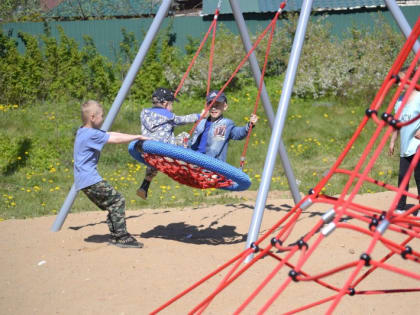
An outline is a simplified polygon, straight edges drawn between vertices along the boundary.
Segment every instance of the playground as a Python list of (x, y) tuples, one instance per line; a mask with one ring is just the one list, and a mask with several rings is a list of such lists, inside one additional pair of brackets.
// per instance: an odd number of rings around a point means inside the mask
[[(167, 209), (144, 209), (127, 212), (129, 230), (146, 245), (141, 249), (123, 249), (108, 245), (108, 229), (101, 211), (70, 214), (59, 233), (52, 232), (45, 228), (51, 225), (55, 217), (51, 216), (24, 220), (9, 220), (0, 222), (0, 270), (0, 284), (2, 289), (0, 295), (0, 307), (5, 314), (147, 314), (243, 250), (256, 196), (247, 192), (249, 200), (242, 203), (219, 205), (203, 208)], [(357, 295), (344, 297), (336, 310), (336, 314), (409, 314), (420, 307), (416, 292), (381, 295)], [(228, 293), (216, 298), (207, 310), (206, 314), (231, 314), (274, 266), (270, 258), (266, 258), (228, 288)], [(311, 261), (315, 265), (327, 267), (331, 264), (358, 258), (365, 249), (368, 239), (359, 233), (337, 233), (328, 242), (330, 249), (313, 256)], [(266, 314), (278, 314), (282, 309), (289, 310), (320, 298), (326, 290), (308, 283), (297, 283), (276, 300)], [(418, 286), (418, 281), (383, 270), (379, 270), (359, 287), (369, 289), (408, 288)], [(271, 192), (267, 201), (261, 233), (265, 231), (294, 205), (293, 200), (285, 197), (287, 193)], [(185, 314), (209, 292), (208, 288), (187, 295), (161, 314)], [(325, 205), (318, 204), (304, 211), (296, 228), (297, 233), (305, 233), (320, 217), (320, 213), (326, 212)], [(380, 208), (386, 208), (394, 194), (387, 192), (357, 196), (361, 202)], [(418, 263), (406, 261), (397, 255), (391, 259), (392, 264), (414, 272), (418, 267)], [(261, 307), (262, 301), (256, 299), (243, 313), (254, 314)], [(328, 305), (320, 305), (301, 314), (324, 314)], [(334, 283), (341, 284), (347, 277), (347, 273), (340, 273), (334, 277)], [(419, 239), (409, 243), (415, 248), (420, 247)], [(211, 282), (212, 288), (216, 287), (222, 276)]]
[[(189, 149), (134, 135), (115, 143), (124, 143), (130, 139), (129, 151), (135, 160), (152, 166), (182, 184), (201, 189), (216, 188), (234, 191), (240, 201), (214, 206), (198, 205), (175, 209), (164, 207), (157, 209), (128, 209), (126, 216), (128, 230), (145, 244), (144, 248), (122, 249), (108, 244), (141, 246), (124, 230), (117, 228), (117, 213), (112, 208), (118, 203), (113, 201), (107, 221), (101, 211), (67, 215), (80, 188), (102, 209), (107, 209), (107, 204), (98, 202), (105, 190), (92, 195), (91, 186), (76, 186), (78, 176), (57, 216), (0, 222), (3, 255), (0, 261), (2, 290), (0, 306), (9, 314), (72, 314), (76, 313), (99, 314), (179, 314), (272, 313), (292, 314), (303, 312), (314, 314), (408, 314), (419, 308), (418, 265), (420, 191), (418, 162), (420, 158), (417, 142), (420, 138), (417, 127), (420, 71), (417, 67), (420, 59), (418, 39), (420, 32), (420, 19), (411, 33), (402, 16), (395, 17), (407, 39), (375, 97), (367, 108), (358, 126), (334, 164), (323, 174), (323, 178), (305, 194), (299, 191), (281, 137), (311, 5), (309, 0), (302, 7), (275, 119), (264, 84), (264, 75), (275, 24), (286, 3), (281, 4), (271, 23), (251, 47), (245, 29), (241, 34), (247, 54), (230, 78), (211, 100), (207, 99), (205, 109), (189, 134), (193, 136), (194, 128), (211, 108), (215, 116), (216, 100), (227, 108), (226, 99), (222, 93), (242, 65), (249, 60), (258, 90), (253, 112), (255, 116), (260, 97), (272, 129), (270, 143), (261, 176), (258, 192), (247, 192), (251, 182), (247, 174), (242, 172), (246, 150), (253, 124), (248, 125), (248, 133), (239, 169), (202, 154), (193, 152)], [(135, 77), (150, 44), (171, 4), (169, 0), (163, 2), (106, 118), (102, 120), (102, 107), (97, 104), (98, 112), (89, 112), (89, 124), (84, 121), (84, 128), (109, 130)], [(410, 140), (411, 151), (401, 149), (400, 170), (398, 187), (376, 178), (375, 165), (391, 137), (388, 153), (392, 156), (398, 131), (403, 144)], [(290, 186), (290, 192), (269, 191), (277, 154), (279, 155)], [(375, 127), (356, 163), (342, 163), (350, 155), (368, 124)], [(271, 30), (261, 73), (252, 54), (259, 41)], [(329, 195), (326, 188), (335, 176), (345, 176), (346, 180), (339, 194)], [(159, 102), (170, 107), (188, 74), (188, 69), (176, 91), (166, 93)], [(239, 29), (245, 26), (234, 1), (230, 1)], [(388, 191), (365, 194), (363, 188), (373, 184)], [(413, 171), (418, 189), (406, 191)], [(205, 37), (214, 34), (220, 2), (214, 16), (214, 22)], [(391, 3), (387, 4), (394, 13), (400, 12)], [(207, 87), (208, 96), (211, 84), (209, 74)], [(209, 71), (211, 75), (212, 56), (210, 52)], [(142, 199), (147, 195), (149, 180)], [(415, 57), (411, 61), (411, 51), (415, 51)]]

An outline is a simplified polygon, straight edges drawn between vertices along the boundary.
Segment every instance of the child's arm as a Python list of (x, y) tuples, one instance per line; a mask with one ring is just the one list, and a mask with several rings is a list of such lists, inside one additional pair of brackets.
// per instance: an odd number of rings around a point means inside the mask
[(253, 128), (256, 124), (258, 120), (258, 118), (256, 115), (252, 114), (249, 122), (246, 126), (240, 127), (233, 127), (232, 132), (231, 130), (230, 138), (234, 140), (241, 140), (245, 138), (252, 124)]
[(174, 115), (173, 121), (174, 123), (174, 125), (182, 125), (196, 122), (200, 117), (200, 114), (189, 114), (191, 115), (180, 116)]
[(106, 132), (109, 134), (109, 138), (107, 142), (108, 143), (112, 143), (116, 144), (123, 143), (127, 143), (136, 140), (146, 140), (150, 139), (146, 137), (141, 135), (135, 135), (122, 133), (116, 132)]
[(398, 136), (398, 132), (399, 132), (398, 130), (394, 130), (391, 137), (389, 146), (388, 155), (391, 156), (395, 153), (394, 152), (395, 142)]

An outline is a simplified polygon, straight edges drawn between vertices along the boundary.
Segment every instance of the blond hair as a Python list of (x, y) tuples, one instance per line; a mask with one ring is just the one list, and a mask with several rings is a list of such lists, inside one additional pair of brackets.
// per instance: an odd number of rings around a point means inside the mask
[(82, 121), (84, 125), (88, 123), (89, 122), (89, 118), (92, 113), (94, 114), (98, 113), (98, 111), (103, 109), (101, 104), (98, 102), (94, 100), (89, 100), (81, 105), (81, 115)]

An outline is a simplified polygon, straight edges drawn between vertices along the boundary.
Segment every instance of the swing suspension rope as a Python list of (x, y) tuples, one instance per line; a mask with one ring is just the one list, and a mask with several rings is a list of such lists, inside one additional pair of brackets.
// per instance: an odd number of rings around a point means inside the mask
[(216, 31), (217, 26), (217, 22), (220, 10), (221, 2), (220, 0), (214, 14), (214, 18), (200, 44), (199, 47), (193, 57), (177, 88), (174, 93), (175, 98), (180, 91), (187, 77), (206, 42), (211, 32), (212, 32), (212, 40), (210, 50), (210, 54), (208, 71), (207, 88), (207, 95), (210, 89), (211, 76), (213, 61), (214, 48)]
[[(255, 50), (258, 46), (262, 40), (267, 34), (270, 29), (270, 35), (267, 44), (263, 69), (262, 71), (258, 89), (258, 92), (254, 108), (253, 114), (255, 115), (257, 111), (264, 81), (264, 77), (268, 60), (269, 53), (271, 46), (275, 29), (279, 16), (283, 11), (283, 10), (286, 5), (287, 1), (283, 1), (280, 6), (273, 19), (265, 29), (259, 36), (251, 48), (241, 61), (234, 71), (230, 77), (219, 91), (216, 97), (210, 102), (205, 104), (204, 111), (200, 117), (195, 123), (189, 133), (190, 138), (198, 125), (201, 121), (207, 114), (216, 101), (230, 83), (232, 81), (239, 71), (248, 60), (250, 56)], [(247, 134), (247, 138), (245, 142), (245, 146), (243, 152), (241, 156), (241, 160), (240, 167), (242, 168), (245, 162), (245, 156), (247, 151), (250, 135), (252, 131), (252, 124), (251, 124)], [(214, 47), (214, 43), (212, 43), (213, 47), (211, 47), (210, 59), (209, 64), (211, 65), (213, 61)], [(189, 67), (184, 75), (185, 78), (191, 69), (191, 67)], [(188, 138), (184, 138), (184, 145), (187, 145)], [(208, 84), (207, 95), (209, 91), (209, 81)], [(181, 89), (179, 86), (177, 90)], [(210, 28), (208, 32), (210, 32)], [(183, 84), (183, 80), (181, 83)], [(210, 79), (210, 73), (209, 76)]]
[[(145, 142), (146, 148), (141, 157), (137, 156), (136, 150), (128, 149), (134, 158), (150, 165), (182, 184), (197, 188), (218, 188), (230, 190), (244, 190), (248, 188), (250, 184), (249, 177), (240, 170), (220, 161), (216, 160), (207, 161), (203, 155), (199, 154), (200, 158), (193, 157), (194, 152), (184, 153), (172, 147), (168, 149), (161, 144), (156, 147), (150, 143)], [(189, 134), (191, 136), (198, 124), (206, 115), (217, 99), (233, 79), (268, 32), (270, 30), (270, 36), (268, 41), (263, 69), (259, 84), (258, 94), (254, 109), (254, 115), (256, 113), (260, 96), (270, 48), (272, 41), (276, 23), (280, 14), (287, 3), (283, 2), (272, 21), (256, 40), (253, 46), (240, 63), (213, 101), (206, 105), (203, 113), (200, 118), (195, 124)], [(218, 17), (220, 10), (221, 0), (218, 5), (215, 11), (213, 20), (209, 28), (200, 44), (180, 82), (174, 94), (177, 95), (181, 89), (189, 73), (211, 33), (212, 37), (210, 51), (207, 81), (207, 95), (210, 91), (210, 88), (215, 46), (216, 29)], [(252, 124), (248, 131), (246, 143), (243, 156), (245, 156), (252, 128)], [(185, 147), (188, 138), (184, 139)], [(243, 162), (240, 166), (242, 170)], [(241, 160), (246, 161), (242, 157)], [(193, 158), (194, 161), (189, 160)]]

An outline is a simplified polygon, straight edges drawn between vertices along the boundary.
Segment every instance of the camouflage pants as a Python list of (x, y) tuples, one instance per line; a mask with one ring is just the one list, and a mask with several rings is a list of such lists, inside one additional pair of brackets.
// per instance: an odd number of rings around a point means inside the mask
[(125, 198), (108, 183), (104, 180), (103, 180), (95, 184), (82, 189), (82, 190), (92, 202), (96, 204), (101, 210), (108, 210), (107, 221), (110, 232), (115, 235), (119, 235), (127, 233), (125, 215)]

